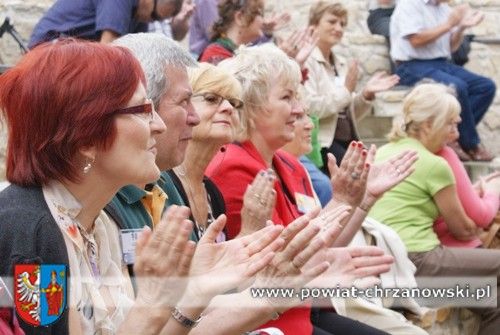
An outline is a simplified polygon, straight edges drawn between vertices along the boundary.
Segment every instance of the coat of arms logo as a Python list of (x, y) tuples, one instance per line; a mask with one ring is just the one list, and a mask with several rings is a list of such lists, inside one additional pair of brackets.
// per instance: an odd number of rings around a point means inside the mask
[(35, 326), (44, 326), (49, 325), (57, 320), (62, 314), (66, 305), (67, 273), (65, 265), (53, 264), (19, 264), (15, 266), (14, 274), (15, 298), (14, 296), (16, 310), (19, 316), (26, 322)]

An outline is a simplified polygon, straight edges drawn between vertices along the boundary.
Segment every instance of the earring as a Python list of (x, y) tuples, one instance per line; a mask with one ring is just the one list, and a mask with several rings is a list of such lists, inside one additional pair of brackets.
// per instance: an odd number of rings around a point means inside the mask
[(83, 169), (83, 173), (85, 174), (89, 174), (88, 173), (92, 167), (92, 165), (94, 161), (94, 159), (91, 160), (93, 161), (88, 160), (88, 157), (86, 160), (86, 164)]

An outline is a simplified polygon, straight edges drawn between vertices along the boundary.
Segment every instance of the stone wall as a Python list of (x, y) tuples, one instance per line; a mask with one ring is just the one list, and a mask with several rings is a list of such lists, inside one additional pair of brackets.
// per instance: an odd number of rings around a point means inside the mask
[[(357, 58), (361, 63), (363, 75), (362, 81), (375, 72), (381, 70), (388, 70), (389, 66), (387, 49), (383, 37), (370, 35), (366, 26), (367, 8), (367, 0), (342, 1), (349, 10), (349, 22), (343, 43), (335, 51), (350, 58)], [(0, 24), (5, 16), (9, 16), (20, 34), (27, 40), (36, 22), (46, 9), (52, 4), (54, 0), (0, 0)], [(491, 76), (500, 85), (500, 44), (486, 44), (473, 43), (473, 50), (471, 54), (471, 60), (467, 67), (476, 72)], [(500, 0), (470, 0), (470, 5), (486, 12), (486, 20), (472, 31), (479, 37), (499, 37), (498, 22), (500, 22)], [(307, 16), (310, 5), (314, 1), (300, 0), (281, 1), (277, 0), (267, 0), (268, 11), (278, 11), (287, 10), (292, 16), (292, 22), (287, 29), (278, 33), (286, 36), (289, 30), (295, 27), (304, 27), (307, 22)], [(500, 96), (497, 95), (494, 105), (479, 126), (480, 133), (486, 146), (500, 156), (500, 146), (493, 144), (500, 142)], [(5, 35), (0, 40), (0, 63), (14, 64), (21, 55), (18, 46), (10, 36)], [(0, 143), (0, 161), (2, 156), (2, 143)], [(466, 1), (455, 0), (454, 3), (461, 3)], [(0, 142), (4, 140), (0, 134)]]

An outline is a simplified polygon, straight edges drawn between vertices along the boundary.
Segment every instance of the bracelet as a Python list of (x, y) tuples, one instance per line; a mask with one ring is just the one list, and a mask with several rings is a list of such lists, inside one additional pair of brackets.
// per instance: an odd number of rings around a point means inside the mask
[(201, 314), (197, 320), (193, 320), (183, 315), (181, 311), (176, 307), (175, 307), (171, 314), (173, 318), (183, 326), (187, 328), (192, 328), (196, 326), (200, 321), (202, 319), (202, 315)]

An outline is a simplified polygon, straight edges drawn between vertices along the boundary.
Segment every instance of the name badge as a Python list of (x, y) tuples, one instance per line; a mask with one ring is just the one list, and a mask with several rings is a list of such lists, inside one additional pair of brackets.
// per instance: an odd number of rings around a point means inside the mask
[(135, 250), (136, 244), (142, 229), (138, 228), (139, 229), (126, 229), (120, 230), (120, 239), (122, 250), (122, 255), (124, 263), (130, 265), (134, 264), (135, 258)]
[(295, 196), (296, 202), (299, 212), (305, 214), (309, 212), (314, 209), (317, 205), (316, 200), (312, 197), (296, 192), (295, 191)]

